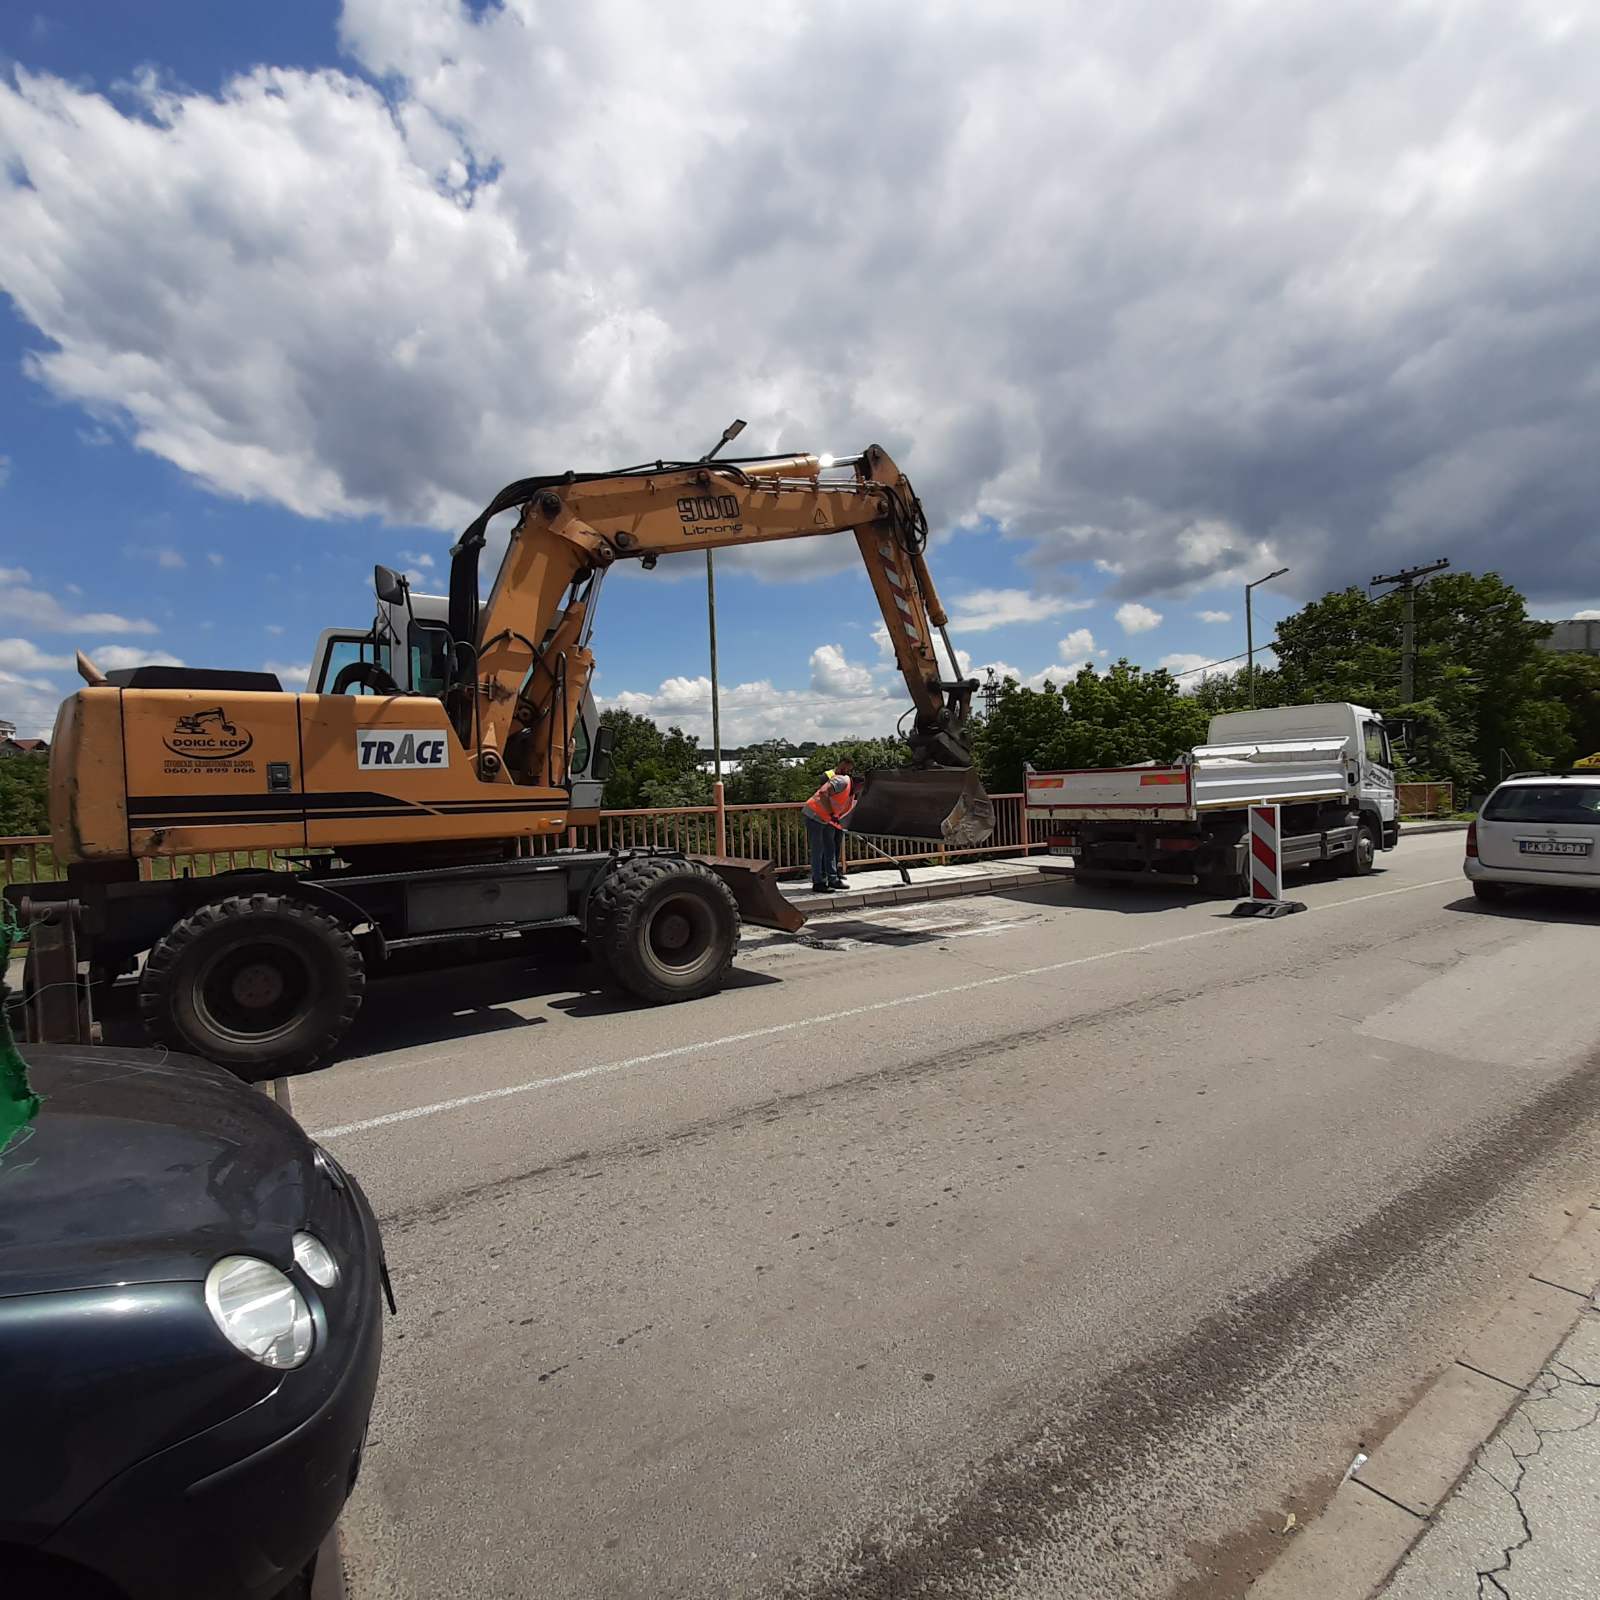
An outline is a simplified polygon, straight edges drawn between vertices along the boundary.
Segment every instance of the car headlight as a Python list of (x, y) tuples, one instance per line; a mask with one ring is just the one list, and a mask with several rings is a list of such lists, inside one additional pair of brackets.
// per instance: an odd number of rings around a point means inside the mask
[(265, 1366), (281, 1369), (296, 1368), (307, 1359), (315, 1339), (312, 1318), (306, 1301), (288, 1277), (268, 1262), (250, 1256), (236, 1255), (221, 1258), (209, 1271), (204, 1287), (207, 1307), (222, 1333), (235, 1348)]
[(301, 1230), (293, 1235), (293, 1248), (295, 1261), (310, 1280), (322, 1289), (331, 1289), (339, 1280), (339, 1269), (333, 1255), (315, 1235)]

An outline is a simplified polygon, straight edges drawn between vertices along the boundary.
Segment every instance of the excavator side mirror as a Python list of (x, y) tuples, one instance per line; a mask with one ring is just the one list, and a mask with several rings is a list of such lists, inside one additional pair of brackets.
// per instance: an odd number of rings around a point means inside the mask
[(408, 586), (405, 578), (386, 566), (380, 564), (374, 566), (374, 588), (378, 600), (386, 604), (398, 604), (405, 598)]
[(613, 749), (615, 741), (615, 730), (608, 727), (601, 727), (596, 732), (589, 772), (589, 776), (595, 781), (604, 782), (613, 772)]

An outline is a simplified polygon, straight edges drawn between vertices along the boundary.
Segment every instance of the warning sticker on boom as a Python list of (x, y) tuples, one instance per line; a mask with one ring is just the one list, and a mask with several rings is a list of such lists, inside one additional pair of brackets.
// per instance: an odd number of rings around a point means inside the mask
[(448, 736), (436, 729), (419, 730), (357, 730), (357, 766), (363, 770), (372, 768), (437, 770), (448, 767)]

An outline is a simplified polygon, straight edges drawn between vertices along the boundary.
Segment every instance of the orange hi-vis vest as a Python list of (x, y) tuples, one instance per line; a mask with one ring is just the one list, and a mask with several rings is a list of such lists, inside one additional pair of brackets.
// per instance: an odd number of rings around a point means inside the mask
[(837, 825), (841, 823), (850, 806), (852, 787), (848, 778), (843, 778), (842, 787), (834, 788), (835, 784), (840, 783), (840, 777), (830, 774), (806, 803), (805, 809), (825, 821)]

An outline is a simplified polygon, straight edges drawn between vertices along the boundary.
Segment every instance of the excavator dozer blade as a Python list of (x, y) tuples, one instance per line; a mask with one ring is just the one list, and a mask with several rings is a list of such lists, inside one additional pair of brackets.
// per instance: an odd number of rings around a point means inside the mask
[(994, 806), (981, 785), (975, 768), (934, 768), (930, 769), (881, 769), (866, 775), (862, 795), (849, 814), (846, 825), (849, 832), (940, 842), (950, 849), (973, 849), (989, 840), (995, 825)]
[(733, 894), (744, 922), (795, 933), (806, 923), (806, 915), (784, 896), (775, 880), (776, 867), (770, 860), (703, 856), (695, 858), (715, 871)]

